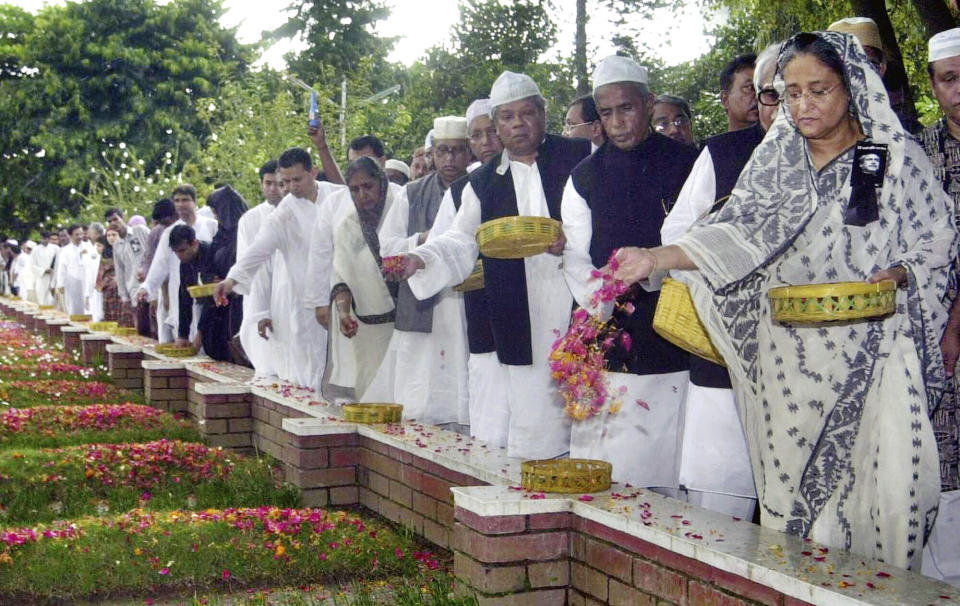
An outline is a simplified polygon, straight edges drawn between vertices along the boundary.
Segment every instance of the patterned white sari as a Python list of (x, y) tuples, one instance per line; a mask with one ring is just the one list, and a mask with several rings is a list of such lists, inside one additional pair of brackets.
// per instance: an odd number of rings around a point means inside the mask
[[(682, 278), (691, 287), (697, 310), (729, 366), (749, 447), (764, 525), (905, 567), (918, 563), (924, 538), (935, 515), (939, 488), (936, 445), (928, 417), (941, 399), (945, 384), (939, 341), (946, 318), (943, 297), (957, 239), (948, 202), (922, 149), (904, 134), (878, 75), (871, 68), (858, 41), (841, 33), (817, 32), (835, 48), (843, 60), (852, 108), (868, 141), (888, 145), (887, 173), (878, 196), (879, 220), (862, 227), (844, 224), (844, 213), (851, 196), (852, 148), (818, 171), (813, 167), (806, 142), (782, 110), (742, 173), (729, 203), (720, 211), (676, 241), (701, 271), (683, 273)], [(900, 265), (907, 269), (908, 284), (898, 291), (896, 313), (881, 320), (784, 326), (772, 320), (767, 293), (770, 287), (867, 279), (873, 272)]]

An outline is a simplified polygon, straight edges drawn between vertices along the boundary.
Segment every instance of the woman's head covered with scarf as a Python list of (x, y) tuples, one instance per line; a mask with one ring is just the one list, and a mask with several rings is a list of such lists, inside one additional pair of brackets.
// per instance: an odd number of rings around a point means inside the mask
[(214, 212), (218, 221), (218, 229), (211, 243), (214, 257), (214, 264), (213, 273), (217, 278), (223, 279), (236, 259), (236, 253), (238, 226), (240, 218), (247, 211), (247, 206), (241, 195), (227, 184), (213, 191), (207, 198), (207, 204)]
[(360, 219), (361, 223), (365, 225), (371, 224), (375, 230), (380, 221), (388, 190), (389, 182), (385, 172), (377, 161), (370, 157), (362, 156), (352, 161), (346, 169), (344, 177)]

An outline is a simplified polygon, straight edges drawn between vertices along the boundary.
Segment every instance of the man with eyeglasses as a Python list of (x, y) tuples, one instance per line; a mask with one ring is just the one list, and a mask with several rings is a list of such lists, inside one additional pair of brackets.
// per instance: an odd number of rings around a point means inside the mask
[[(432, 425), (467, 424), (467, 347), (461, 296), (448, 288), (422, 301), (416, 298), (406, 281), (400, 283), (396, 305), (395, 329), (380, 367), (364, 395), (365, 400), (396, 402), (404, 405), (404, 415)], [(464, 176), (471, 159), (466, 118), (457, 116), (447, 116), (434, 119), (433, 155), (436, 171), (406, 186), (388, 211), (378, 232), (381, 257), (408, 253), (424, 242), (433, 225), (445, 193), (454, 181)]]
[(720, 101), (727, 115), (728, 123), (728, 131), (735, 131), (753, 126), (758, 120), (758, 105), (753, 80), (756, 55), (752, 53), (747, 53), (734, 58), (723, 69), (720, 76)]
[(651, 123), (654, 130), (679, 142), (694, 147), (698, 147), (692, 129), (692, 113), (688, 103), (680, 97), (668, 94), (660, 94), (654, 101)]
[(562, 136), (569, 138), (582, 138), (591, 140), (591, 151), (595, 151), (605, 142), (605, 136), (595, 104), (593, 97), (588, 94), (577, 98), (569, 105), (564, 121)]
[[(708, 509), (747, 519), (752, 518), (756, 503), (756, 495), (746, 442), (737, 412), (730, 380), (725, 368), (691, 354), (690, 359), (690, 382), (686, 394), (680, 462), (679, 482), (684, 489), (680, 496), (687, 501)], [(661, 238), (664, 245), (672, 243), (700, 218), (719, 209), (731, 193), (744, 166), (772, 123), (779, 108), (780, 98), (773, 84), (780, 44), (771, 44), (756, 58), (752, 84), (758, 92), (758, 123), (748, 128), (724, 133), (708, 139), (661, 230)]]

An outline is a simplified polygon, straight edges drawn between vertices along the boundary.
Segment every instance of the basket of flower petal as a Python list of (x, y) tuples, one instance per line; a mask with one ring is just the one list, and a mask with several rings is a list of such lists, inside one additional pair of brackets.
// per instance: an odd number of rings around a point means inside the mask
[(158, 354), (164, 355), (170, 357), (190, 357), (197, 354), (197, 348), (191, 345), (181, 347), (171, 343), (164, 343), (156, 345), (155, 350)]
[(353, 404), (345, 404), (342, 408), (344, 421), (363, 423), (400, 423), (402, 416), (402, 412), (403, 406), (398, 404), (386, 404), (357, 403)]
[(612, 465), (606, 461), (587, 459), (551, 459), (549, 460), (535, 460), (523, 462), (521, 468), (521, 484), (523, 489), (533, 491), (561, 493), (578, 493), (599, 492), (609, 489), (611, 483)]
[(667, 278), (663, 280), (653, 322), (653, 328), (664, 339), (687, 351), (714, 363), (725, 366), (724, 360), (711, 341), (709, 336), (699, 318), (687, 286), (679, 281)]
[(381, 261), (381, 272), (386, 279), (398, 280), (402, 279), (406, 268), (406, 257), (403, 255), (395, 255), (393, 256), (383, 257)]
[(892, 280), (883, 280), (875, 283), (857, 282), (844, 282), (772, 288), (768, 293), (771, 304), (773, 317), (776, 321), (784, 323), (814, 323), (834, 321), (856, 320), (884, 316), (894, 312), (896, 301), (896, 282)]
[(453, 287), (453, 290), (459, 292), (468, 292), (483, 289), (484, 287), (484, 282), (483, 263), (482, 259), (478, 259), (472, 272), (463, 282)]
[(103, 321), (99, 322), (89, 322), (88, 327), (91, 331), (98, 332), (111, 332), (118, 327), (118, 323), (114, 321)]
[(111, 331), (111, 335), (121, 337), (138, 335), (138, 330), (134, 327), (117, 326)]
[(528, 257), (543, 253), (552, 244), (556, 241), (561, 232), (560, 222), (548, 217), (524, 216), (508, 216), (485, 222), (478, 227), (476, 238), (481, 253), (488, 257), (503, 259), (515, 259)]
[(72, 322), (89, 322), (92, 320), (92, 316), (88, 314), (71, 314), (68, 319)]
[(205, 284), (200, 284), (187, 287), (188, 293), (194, 299), (213, 296), (214, 291), (219, 282), (213, 282)]
[(56, 306), (52, 305), (38, 305), (38, 310), (41, 311), (45, 311), (54, 310)]

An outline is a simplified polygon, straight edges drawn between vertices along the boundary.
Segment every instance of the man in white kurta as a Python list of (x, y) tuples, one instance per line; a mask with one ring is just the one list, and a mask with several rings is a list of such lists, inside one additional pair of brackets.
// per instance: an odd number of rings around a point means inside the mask
[(31, 261), (34, 268), (36, 296), (39, 305), (53, 305), (55, 300), (50, 290), (53, 276), (53, 266), (60, 246), (52, 242), (49, 232), (44, 232), (40, 243), (31, 254)]
[[(253, 365), (258, 377), (277, 376), (292, 366), (289, 357), (291, 349), (288, 345), (295, 334), (295, 327), (290, 323), (293, 294), (282, 257), (279, 251), (275, 251), (271, 258), (261, 266), (251, 284), (249, 294), (243, 297), (243, 319), (239, 333), (244, 352)], [(265, 201), (244, 213), (238, 224), (237, 258), (241, 258), (250, 247), (285, 194), (279, 174), (277, 160), (271, 160), (260, 169), (261, 187)]]
[(95, 222), (90, 224), (87, 229), (87, 237), (81, 245), (81, 254), (85, 269), (85, 291), (84, 295), (85, 313), (89, 314), (94, 322), (100, 322), (103, 318), (103, 306), (102, 293), (95, 288), (100, 262), (100, 254), (96, 247), (96, 243), (105, 233), (103, 225)]
[[(589, 142), (565, 140), (545, 134), (545, 104), (537, 86), (527, 75), (504, 72), (493, 85), (491, 92), (492, 116), (505, 149), (501, 156), (470, 175), (470, 183), (463, 191), (461, 206), (450, 228), (441, 236), (420, 246), (407, 256), (407, 265), (413, 273), (408, 282), (418, 299), (430, 296), (449, 284), (460, 282), (470, 274), (478, 257), (476, 234), (483, 217), (502, 210), (516, 215), (547, 217), (559, 215), (559, 194), (572, 166), (589, 153)], [(562, 237), (545, 252), (524, 259), (518, 289), (525, 288), (528, 318), (519, 318), (526, 328), (523, 334), (511, 334), (503, 328), (515, 319), (503, 317), (494, 306), (504, 303), (491, 294), (491, 320), (501, 362), (506, 362), (509, 387), (508, 426), (505, 445), (509, 456), (532, 458), (555, 457), (568, 451), (570, 425), (550, 373), (548, 358), (556, 333), (565, 331), (569, 321), (572, 298), (565, 284), (558, 255), (562, 250)], [(486, 198), (483, 203), (476, 190), (493, 182), (512, 191), (515, 198), (515, 209), (496, 209), (497, 200)], [(485, 263), (485, 283), (488, 293), (499, 277)]]
[(83, 226), (75, 225), (69, 229), (69, 243), (60, 250), (57, 261), (57, 275), (56, 282), (58, 290), (63, 295), (64, 312), (73, 315), (84, 314), (85, 283), (86, 273), (81, 252), (82, 237), (84, 232)]
[(237, 261), (217, 288), (214, 297), (218, 304), (224, 303), (227, 294), (234, 291), (245, 295), (249, 294), (258, 272), (278, 251), (283, 259), (288, 280), (293, 290), (293, 304), (287, 312), (293, 332), (289, 337), (273, 334), (282, 342), (289, 353), (289, 367), (277, 369), (279, 378), (319, 391), (326, 363), (327, 339), (326, 330), (315, 321), (312, 310), (304, 304), (303, 295), (307, 272), (307, 252), (313, 235), (309, 228), (316, 223), (318, 207), (322, 206), (330, 193), (344, 188), (330, 183), (316, 181), (317, 172), (306, 150), (294, 147), (280, 155), (279, 172), (289, 192), (269, 216), (251, 244), (242, 254), (238, 251)]
[[(363, 398), (368, 401), (387, 401), (403, 404), (405, 417), (434, 425), (469, 424), (466, 327), (461, 294), (446, 287), (429, 301), (417, 301), (406, 284), (400, 284), (395, 327), (385, 358)], [(435, 216), (446, 191), (455, 180), (465, 175), (470, 156), (466, 118), (449, 116), (434, 119), (434, 154), (437, 171), (404, 187), (385, 217), (378, 233), (381, 257), (408, 253), (425, 240), (434, 223)]]
[[(158, 305), (158, 340), (162, 343), (173, 342), (179, 321), (180, 261), (169, 246), (170, 232), (175, 225), (184, 224), (193, 227), (197, 240), (210, 243), (217, 231), (218, 225), (216, 220), (197, 215), (196, 191), (191, 184), (182, 184), (174, 189), (172, 198), (179, 217), (178, 221), (166, 228), (162, 234), (145, 280), (142, 284), (137, 296), (138, 301), (157, 300), (162, 285), (166, 280), (168, 308), (162, 319), (160, 311), (162, 304)], [(195, 334), (198, 318), (195, 314), (190, 333), (190, 339)]]

